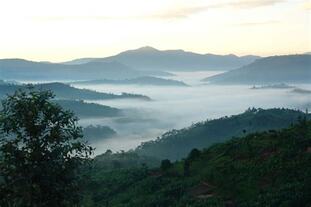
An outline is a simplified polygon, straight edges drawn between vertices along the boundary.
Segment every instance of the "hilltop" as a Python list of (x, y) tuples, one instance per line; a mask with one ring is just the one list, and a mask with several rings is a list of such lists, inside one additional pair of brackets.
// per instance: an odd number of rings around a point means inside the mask
[(311, 77), (311, 55), (287, 55), (285, 56), (273, 56), (259, 59), (252, 63), (237, 69), (207, 78), (202, 80), (214, 84), (273, 84), (284, 83), (288, 84), (297, 83), (310, 83)]

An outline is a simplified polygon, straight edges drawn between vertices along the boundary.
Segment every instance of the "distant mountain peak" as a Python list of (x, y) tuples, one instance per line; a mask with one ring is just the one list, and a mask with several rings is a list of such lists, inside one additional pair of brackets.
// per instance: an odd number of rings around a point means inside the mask
[(157, 51), (159, 50), (155, 48), (150, 46), (143, 46), (145, 47), (141, 47), (136, 50), (145, 51)]
[(145, 46), (143, 47), (142, 47), (135, 49), (125, 51), (118, 54), (118, 55), (139, 54), (145, 54), (152, 53), (150, 54), (154, 53), (161, 52), (155, 48), (154, 48), (150, 46)]
[(248, 64), (260, 57), (254, 56), (239, 57), (233, 54), (227, 55), (205, 54), (194, 53), (196, 52), (185, 51), (180, 49), (160, 49), (162, 50), (149, 46), (142, 47), (124, 51), (112, 56), (101, 58), (85, 59), (75, 60), (65, 64), (79, 64), (87, 62), (107, 62), (116, 61), (128, 66), (134, 69), (148, 71), (189, 71), (212, 70), (231, 70)]

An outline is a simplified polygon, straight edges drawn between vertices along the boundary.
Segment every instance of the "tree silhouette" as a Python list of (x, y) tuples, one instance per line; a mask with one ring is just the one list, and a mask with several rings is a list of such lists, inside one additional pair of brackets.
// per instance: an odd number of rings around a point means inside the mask
[(71, 112), (63, 110), (60, 106), (50, 101), (55, 96), (49, 91), (36, 91), (31, 88), (27, 88), (29, 89), (16, 91), (15, 94), (2, 101), (2, 109), (0, 115), (0, 206), (12, 206), (35, 207), (56, 206), (60, 207), (67, 206), (78, 206), (81, 199), (79, 188), (79, 184), (82, 179), (78, 172), (82, 165), (87, 161), (93, 150), (87, 143), (83, 141), (82, 129), (77, 126), (77, 119)]
[(166, 159), (164, 160), (162, 160), (161, 163), (161, 170), (163, 171), (167, 171), (170, 167), (171, 169), (172, 164), (170, 160)]

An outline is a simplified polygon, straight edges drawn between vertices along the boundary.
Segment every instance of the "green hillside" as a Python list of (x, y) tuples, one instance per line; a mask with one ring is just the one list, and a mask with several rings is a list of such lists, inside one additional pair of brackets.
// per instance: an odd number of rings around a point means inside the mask
[(135, 150), (138, 154), (156, 157), (162, 159), (169, 159), (173, 160), (180, 159), (186, 156), (192, 148), (196, 148), (200, 149), (208, 147), (215, 143), (219, 143), (230, 139), (235, 136), (241, 136), (250, 133), (263, 131), (271, 129), (279, 129), (287, 127), (296, 122), (298, 117), (304, 115), (304, 113), (295, 110), (283, 109), (270, 109), (266, 110), (260, 109), (248, 109), (245, 113), (213, 120), (209, 120), (195, 124), (187, 128), (179, 130), (173, 130), (166, 133), (159, 137), (155, 140), (143, 143)]
[(84, 136), (90, 143), (103, 140), (103, 139), (110, 138), (117, 135), (117, 132), (113, 129), (108, 126), (103, 126), (99, 125), (93, 126), (95, 125), (90, 125), (83, 128), (83, 134)]
[(214, 145), (202, 151), (192, 150), (186, 159), (172, 164), (168, 161), (163, 161), (160, 169), (149, 169), (145, 167), (108, 171), (95, 168), (89, 172), (91, 176), (90, 182), (86, 184), (85, 206), (144, 207), (160, 207), (164, 206), (185, 207), (223, 207), (227, 206), (252, 207), (272, 207), (276, 206), (289, 207), (295, 206), (306, 207), (311, 206), (311, 122), (301, 119), (298, 125), (290, 127), (281, 131), (271, 130), (266, 132), (250, 134), (241, 138), (236, 138), (221, 144)]

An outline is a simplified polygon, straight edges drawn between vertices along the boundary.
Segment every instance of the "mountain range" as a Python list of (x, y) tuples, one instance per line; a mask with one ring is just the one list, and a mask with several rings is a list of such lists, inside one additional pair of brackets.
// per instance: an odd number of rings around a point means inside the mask
[(274, 56), (263, 58), (256, 60), (252, 63), (244, 66), (235, 70), (230, 71), (210, 77), (202, 80), (210, 83), (221, 84), (264, 84), (287, 83), (310, 83), (311, 77), (311, 55), (305, 55), (296, 55)]
[(231, 54), (229, 55), (200, 54), (181, 50), (159, 50), (152, 47), (146, 46), (133, 50), (129, 50), (125, 51), (113, 56), (101, 58), (83, 58), (70, 61), (63, 64), (73, 65), (82, 64), (93, 62), (113, 62), (115, 61), (136, 69), (143, 71), (147, 71), (151, 70), (156, 71), (181, 71), (224, 70), (228, 70), (237, 68), (252, 62), (261, 57), (251, 55), (239, 57)]
[(118, 79), (132, 78), (137, 77), (149, 75), (153, 75), (166, 76), (171, 74), (165, 72), (159, 71), (139, 71), (131, 68), (123, 64), (114, 61), (110, 62), (91, 62), (83, 64), (75, 65), (69, 65), (57, 63), (39, 62), (30, 61), (22, 59), (0, 59), (0, 75), (1, 79), (10, 80), (47, 80), (51, 81), (56, 80), (88, 80), (101, 78)]
[[(274, 56), (262, 58), (258, 56), (243, 56), (239, 57), (234, 55), (199, 54), (180, 50), (160, 50), (150, 47), (143, 47), (138, 49), (125, 51), (113, 56), (101, 58), (84, 58), (62, 63), (37, 62), (20, 59), (0, 59), (0, 77), (4, 80), (16, 80), (79, 81), (102, 80), (122, 80), (113, 84), (121, 84), (127, 81), (126, 85), (135, 83), (144, 84), (142, 80), (136, 79), (148, 76), (169, 76), (174, 75), (169, 72), (182, 71), (222, 70), (226, 72), (202, 80), (212, 83), (221, 84), (264, 84), (287, 83), (309, 83), (311, 79), (311, 55), (307, 54), (293, 55)], [(135, 79), (130, 81), (126, 79)]]

